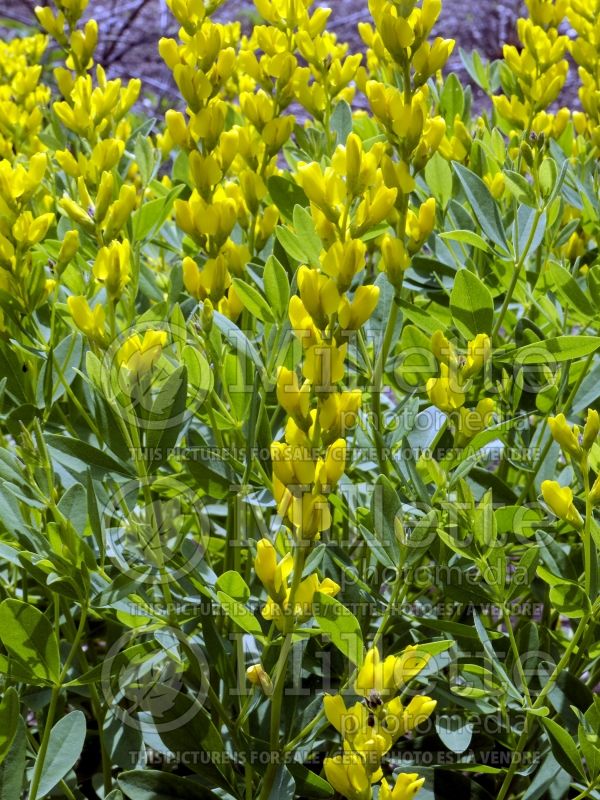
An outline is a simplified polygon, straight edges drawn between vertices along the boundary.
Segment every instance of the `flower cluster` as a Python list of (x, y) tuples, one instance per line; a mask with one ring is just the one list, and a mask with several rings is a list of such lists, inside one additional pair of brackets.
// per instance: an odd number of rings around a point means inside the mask
[(436, 706), (436, 701), (424, 695), (415, 695), (406, 706), (397, 695), (398, 691), (405, 692), (408, 683), (424, 669), (429, 659), (427, 653), (414, 646), (409, 646), (398, 656), (388, 656), (382, 661), (377, 647), (369, 650), (354, 682), (354, 693), (364, 698), (348, 708), (341, 695), (326, 695), (324, 699), (325, 713), (330, 724), (342, 735), (344, 753), (326, 759), (324, 766), (327, 777), (332, 786), (348, 800), (371, 800), (373, 784), (381, 782), (378, 796), (392, 800), (407, 800), (414, 797), (425, 781), (413, 773), (400, 773), (393, 788), (383, 779), (382, 762), (399, 738), (411, 732), (432, 714)]
[(490, 398), (480, 398), (475, 409), (465, 408), (467, 394), (473, 386), (473, 381), (482, 371), (491, 355), (491, 341), (487, 334), (480, 334), (473, 340), (468, 342), (466, 356), (462, 357), (458, 355), (453, 344), (446, 337), (440, 329), (432, 336), (431, 347), (439, 366), (439, 376), (429, 379), (426, 388), (431, 403), (450, 416), (455, 428), (455, 446), (464, 447), (475, 435), (488, 426), (495, 408), (495, 401)]

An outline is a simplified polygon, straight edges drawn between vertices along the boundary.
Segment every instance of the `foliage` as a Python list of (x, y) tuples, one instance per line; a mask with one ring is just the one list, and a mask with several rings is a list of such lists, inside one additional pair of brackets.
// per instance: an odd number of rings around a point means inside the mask
[[(431, 34), (441, 12), (440, 0), (369, 0), (370, 21), (359, 26), (366, 54), (353, 53), (326, 30), (329, 11), (306, 0), (255, 0), (258, 20), (250, 35), (211, 19), (221, 0), (167, 0), (180, 36), (157, 43), (183, 103), (155, 121), (138, 112), (141, 82), (112, 80), (94, 60), (99, 33), (95, 20), (82, 21), (87, 0), (56, 0), (36, 11), (42, 31), (0, 43), (0, 590), (0, 797), (131, 798), (380, 798), (600, 798), (598, 599), (599, 404), (600, 204), (600, 5), (597, 0), (530, 0), (518, 27), (519, 47), (507, 45), (498, 63), (463, 53), (469, 75), (491, 99), (490, 111), (474, 115), (471, 89), (442, 72), (455, 43)], [(569, 68), (569, 54), (579, 67), (581, 109), (556, 108)]]

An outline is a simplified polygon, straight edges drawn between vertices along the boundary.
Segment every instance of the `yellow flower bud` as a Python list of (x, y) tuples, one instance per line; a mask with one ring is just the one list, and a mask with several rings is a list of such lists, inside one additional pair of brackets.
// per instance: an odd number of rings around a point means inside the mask
[(287, 591), (287, 580), (293, 568), (293, 558), (289, 552), (278, 563), (275, 548), (268, 539), (262, 538), (257, 545), (257, 552), (254, 563), (254, 568), (257, 576), (274, 602), (279, 603), (285, 599)]
[(119, 300), (126, 286), (131, 281), (131, 250), (129, 241), (125, 240), (122, 242), (114, 241), (108, 246), (102, 247), (98, 252), (93, 268), (93, 272), (96, 279), (104, 284), (111, 300)]
[(286, 411), (291, 416), (303, 422), (308, 416), (310, 397), (310, 386), (307, 382), (300, 388), (298, 378), (295, 372), (284, 367), (280, 367), (277, 376), (277, 385), (276, 389), (278, 402)]
[(455, 445), (458, 447), (464, 447), (477, 434), (489, 426), (495, 407), (494, 399), (488, 398), (484, 398), (478, 402), (477, 407), (473, 410), (468, 410), (463, 407), (459, 408), (456, 424)]
[(103, 343), (105, 336), (105, 313), (103, 307), (98, 304), (92, 311), (85, 297), (81, 296), (72, 296), (67, 299), (67, 304), (71, 315), (76, 326), (91, 340), (100, 344)]
[(167, 127), (172, 139), (175, 144), (180, 147), (184, 147), (186, 145), (188, 136), (187, 127), (184, 115), (181, 112), (171, 109), (166, 112), (165, 119)]
[(461, 371), (462, 377), (469, 378), (479, 373), (489, 358), (491, 353), (491, 342), (490, 337), (486, 334), (478, 334), (474, 339), (468, 343), (466, 361)]
[(57, 263), (57, 269), (59, 273), (63, 270), (74, 257), (79, 249), (79, 234), (77, 230), (68, 230), (65, 235), (59, 252)]
[(273, 684), (268, 674), (264, 669), (261, 664), (255, 664), (247, 668), (246, 673), (247, 679), (252, 685), (260, 687), (265, 695), (270, 696), (273, 691)]
[(583, 432), (582, 443), (583, 450), (589, 451), (595, 442), (600, 431), (600, 416), (596, 410), (592, 409), (588, 409), (587, 417)]
[(546, 480), (542, 482), (541, 488), (544, 501), (555, 515), (559, 518), (571, 524), (576, 528), (581, 528), (583, 525), (583, 521), (573, 502), (573, 491), (568, 487), (561, 487), (557, 481)]
[(332, 488), (336, 486), (338, 482), (344, 473), (346, 464), (346, 441), (342, 437), (333, 443), (328, 449), (324, 464), (324, 468), (321, 476), (322, 482)]
[(563, 413), (559, 413), (556, 417), (552, 417), (547, 420), (553, 437), (563, 451), (578, 460), (582, 455), (582, 448), (579, 442), (578, 436), (574, 429), (570, 427)]

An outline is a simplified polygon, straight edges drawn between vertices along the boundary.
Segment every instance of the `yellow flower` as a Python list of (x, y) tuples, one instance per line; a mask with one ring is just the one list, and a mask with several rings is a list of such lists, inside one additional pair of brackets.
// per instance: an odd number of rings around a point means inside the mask
[(287, 553), (278, 563), (275, 548), (268, 539), (262, 538), (257, 545), (257, 553), (254, 563), (255, 572), (270, 596), (276, 603), (282, 602), (287, 594), (287, 580), (293, 567), (293, 559), (291, 553)]
[(372, 795), (371, 784), (371, 778), (365, 767), (362, 758), (356, 753), (347, 752), (332, 758), (326, 758), (324, 762), (324, 769), (328, 781), (335, 790), (348, 800), (371, 800)]
[(321, 343), (311, 347), (307, 350), (303, 366), (304, 377), (320, 391), (331, 391), (332, 385), (341, 381), (344, 376), (344, 365), (347, 349), (346, 345), (338, 346), (334, 344)]
[(428, 719), (435, 709), (438, 702), (429, 697), (419, 695), (412, 698), (408, 705), (404, 707), (399, 697), (397, 697), (388, 702), (384, 709), (386, 727), (390, 734), (394, 742), (400, 737), (411, 731)]
[(102, 247), (98, 252), (93, 268), (93, 272), (96, 279), (104, 284), (111, 300), (118, 300), (131, 279), (131, 249), (128, 239), (121, 242), (114, 241), (108, 246)]
[(429, 660), (429, 655), (420, 650), (415, 645), (410, 645), (398, 656), (389, 655), (382, 661), (377, 647), (370, 649), (365, 656), (365, 660), (358, 674), (354, 687), (356, 692), (368, 698), (374, 696), (385, 699), (390, 696), (400, 687), (404, 685), (424, 668)]
[(74, 258), (79, 248), (79, 234), (77, 230), (68, 230), (65, 235), (59, 252), (57, 263), (57, 267), (61, 270)]
[(344, 473), (346, 462), (346, 441), (341, 438), (332, 443), (327, 451), (325, 459), (318, 470), (318, 477), (322, 486), (326, 486), (332, 491)]
[(134, 379), (138, 379), (149, 372), (160, 358), (163, 348), (167, 341), (167, 333), (163, 331), (147, 330), (144, 335), (143, 340), (137, 333), (126, 340), (117, 353), (117, 359), (119, 366), (126, 368)]
[(382, 780), (379, 796), (379, 800), (412, 800), (419, 791), (425, 782), (425, 778), (419, 778), (418, 774), (414, 773), (400, 773), (392, 791), (386, 779)]
[(381, 249), (383, 260), (383, 267), (392, 285), (397, 286), (402, 282), (404, 273), (410, 265), (410, 256), (407, 252), (403, 240), (386, 234), (383, 240)]
[(489, 398), (484, 398), (478, 402), (476, 409), (470, 410), (461, 407), (458, 411), (456, 423), (455, 445), (458, 447), (464, 447), (477, 434), (489, 426), (493, 414), (495, 409), (495, 403), (493, 399)]
[(355, 275), (364, 268), (366, 261), (366, 244), (360, 240), (351, 239), (345, 242), (336, 241), (321, 257), (322, 268), (325, 273), (336, 280), (339, 292), (346, 292), (350, 287)]
[(577, 427), (571, 428), (568, 423), (564, 414), (560, 413), (555, 417), (549, 417), (548, 422), (553, 438), (560, 446), (563, 451), (576, 459), (580, 459), (583, 453), (582, 448), (579, 442), (579, 431)]
[(287, 578), (284, 588), (284, 593), (282, 599), (278, 601), (270, 598), (263, 609), (262, 614), (265, 619), (274, 621), (278, 628), (282, 630), (289, 627), (290, 617), (300, 622), (308, 620), (313, 612), (313, 603), (315, 594), (319, 592), (329, 596), (335, 596), (340, 590), (340, 586), (330, 579), (320, 581), (316, 573), (313, 574), (301, 581), (295, 594), (293, 610), (289, 604), (291, 587), (287, 585)]
[(67, 299), (68, 307), (74, 322), (81, 331), (93, 341), (100, 343), (104, 342), (105, 332), (104, 328), (105, 320), (105, 313), (102, 305), (97, 305), (92, 311), (85, 297), (81, 296), (72, 296)]
[(304, 307), (316, 325), (321, 330), (325, 330), (331, 317), (338, 309), (340, 297), (335, 281), (316, 270), (302, 266), (298, 272), (297, 282), (301, 300)]
[(457, 378), (456, 374), (450, 375), (449, 369), (447, 365), (443, 363), (440, 366), (440, 376), (437, 378), (432, 378), (427, 381), (426, 388), (431, 403), (445, 413), (451, 413), (457, 410), (463, 406), (465, 402), (465, 395), (461, 388), (457, 383)]
[(379, 287), (373, 285), (363, 286), (358, 286), (350, 303), (345, 297), (341, 300), (338, 312), (338, 319), (343, 330), (348, 331), (358, 330), (371, 316), (377, 306), (380, 292)]
[(580, 529), (583, 525), (583, 521), (573, 502), (573, 491), (568, 487), (561, 487), (557, 481), (546, 480), (542, 482), (541, 489), (544, 500), (553, 513), (561, 519)]
[(362, 393), (359, 389), (348, 391), (327, 394), (319, 399), (319, 408), (318, 415), (321, 429), (328, 432), (332, 438), (339, 438), (355, 427), (357, 416), (362, 400)]
[(292, 497), (289, 513), (290, 520), (297, 530), (299, 538), (314, 539), (323, 531), (328, 530), (331, 526), (331, 512), (327, 498), (320, 494), (315, 495), (308, 491), (301, 491)]
[(446, 337), (442, 331), (438, 329), (432, 336), (431, 341), (431, 348), (438, 362), (448, 365), (457, 363), (456, 353), (454, 347)]
[(278, 402), (286, 411), (291, 416), (302, 421), (306, 420), (308, 415), (310, 399), (310, 384), (305, 382), (300, 388), (296, 372), (288, 369), (284, 367), (280, 367), (277, 374), (277, 384), (276, 389)]
[(469, 378), (479, 373), (489, 358), (491, 353), (491, 342), (490, 337), (486, 334), (477, 334), (474, 340), (468, 342), (466, 361), (461, 371), (462, 377)]

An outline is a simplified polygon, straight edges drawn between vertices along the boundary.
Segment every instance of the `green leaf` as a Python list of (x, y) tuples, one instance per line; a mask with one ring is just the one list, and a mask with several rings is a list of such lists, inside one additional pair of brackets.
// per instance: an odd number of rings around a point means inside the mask
[(474, 211), (481, 228), (491, 241), (498, 245), (507, 255), (510, 251), (504, 230), (498, 206), (484, 182), (473, 172), (457, 162), (451, 163), (460, 181), (466, 196)]
[(115, 459), (107, 453), (81, 440), (64, 435), (56, 434), (46, 434), (45, 438), (49, 447), (57, 453), (57, 460), (61, 461), (69, 468), (78, 473), (89, 467), (94, 467), (103, 474), (112, 472), (128, 476), (132, 474), (131, 469)]
[(262, 637), (262, 630), (259, 622), (255, 616), (247, 609), (243, 603), (235, 599), (223, 591), (217, 591), (217, 597), (223, 610), (229, 618), (239, 626), (244, 631), (258, 637)]
[(524, 176), (511, 170), (504, 170), (505, 184), (515, 199), (519, 202), (533, 208), (537, 207), (537, 200), (534, 189)]
[(438, 153), (434, 153), (433, 158), (429, 159), (425, 168), (425, 179), (433, 195), (441, 208), (446, 208), (452, 197), (452, 171), (447, 161)]
[(267, 182), (269, 193), (273, 202), (286, 220), (291, 223), (293, 219), (293, 212), (296, 204), (306, 208), (310, 205), (309, 200), (302, 188), (291, 180), (281, 176), (276, 175), (270, 177)]
[(299, 205), (294, 207), (293, 216), (293, 222), (296, 234), (306, 252), (308, 261), (313, 267), (320, 267), (320, 256), (323, 246), (320, 238), (317, 233), (313, 219), (309, 212)]
[(69, 520), (79, 535), (83, 536), (88, 518), (87, 499), (87, 492), (81, 483), (74, 483), (62, 496), (58, 504), (58, 508), (63, 515)]
[(168, 217), (175, 201), (184, 188), (184, 184), (179, 184), (169, 191), (167, 195), (149, 201), (142, 204), (139, 208), (135, 210), (132, 216), (133, 233), (135, 241), (140, 241), (145, 239), (156, 229), (161, 227)]
[(280, 764), (277, 768), (271, 789), (268, 796), (268, 800), (281, 800), (281, 798), (292, 798), (296, 796), (295, 786), (295, 782), (288, 768), (285, 764)]
[(156, 156), (155, 152), (146, 136), (140, 134), (136, 139), (134, 149), (136, 162), (139, 168), (143, 183), (147, 186), (153, 175), (155, 166)]
[(400, 514), (402, 503), (394, 486), (386, 476), (380, 475), (376, 481), (372, 497), (371, 510), (373, 533), (384, 549), (394, 562), (398, 561), (400, 551), (395, 529), (396, 519)]
[(236, 324), (220, 313), (215, 311), (213, 317), (215, 325), (227, 340), (231, 347), (242, 356), (252, 362), (257, 368), (262, 376), (264, 373), (264, 366), (257, 350), (245, 334)]
[(319, 592), (315, 597), (314, 612), (315, 618), (324, 633), (328, 634), (334, 644), (350, 661), (358, 666), (363, 662), (363, 639), (361, 629), (358, 621), (352, 612), (336, 599), (330, 596)]
[(19, 725), (20, 715), (20, 702), (18, 692), (12, 687), (8, 687), (0, 704), (0, 765), (4, 760), (10, 751), (15, 736)]
[(16, 659), (20, 666), (25, 667), (32, 677), (32, 683), (37, 683), (36, 678), (42, 684), (51, 684), (58, 685), (60, 677), (60, 661), (58, 641), (52, 625), (45, 615), (36, 608), (22, 601), (15, 599), (6, 599), (0, 605), (0, 639), (8, 652)]
[(352, 111), (349, 105), (346, 101), (342, 100), (336, 104), (330, 119), (330, 124), (331, 130), (335, 132), (338, 145), (345, 145), (348, 137), (352, 131), (353, 125), (353, 118)]
[(473, 724), (457, 715), (448, 716), (443, 715), (436, 717), (435, 728), (441, 740), (448, 749), (455, 753), (463, 753), (470, 745), (473, 733)]
[(328, 782), (302, 764), (295, 762), (288, 764), (288, 769), (294, 779), (296, 787), (296, 795), (309, 798), (323, 798), (332, 797), (334, 793), (333, 789)]
[(458, 116), (462, 118), (465, 107), (465, 100), (464, 91), (460, 81), (455, 73), (450, 73), (447, 77), (440, 95), (440, 110), (445, 119), (450, 126), (454, 125), (455, 118)]
[(244, 580), (238, 572), (231, 570), (219, 576), (216, 582), (216, 587), (228, 596), (241, 603), (246, 603), (250, 597), (250, 589)]
[(554, 364), (581, 358), (595, 352), (600, 346), (600, 337), (581, 335), (564, 335), (539, 342), (535, 342), (501, 354), (497, 359), (502, 362), (517, 363), (521, 365)]
[(311, 247), (310, 242), (306, 243), (296, 234), (287, 228), (279, 226), (276, 229), (276, 237), (288, 255), (293, 259), (301, 264), (310, 264), (311, 266), (318, 267), (319, 263), (318, 257), (315, 257), (314, 247)]
[(69, 773), (81, 755), (86, 735), (86, 722), (83, 712), (76, 710), (71, 712), (57, 722), (51, 730), (48, 747), (44, 761), (38, 791), (35, 800), (41, 800)]
[(454, 322), (461, 333), (466, 339), (471, 339), (480, 333), (492, 334), (494, 310), (493, 300), (490, 292), (480, 279), (473, 273), (466, 269), (461, 269), (457, 274), (450, 298), (450, 306)]
[(238, 295), (245, 308), (254, 316), (255, 316), (263, 322), (275, 322), (270, 306), (267, 301), (262, 296), (259, 291), (250, 284), (239, 278), (233, 277), (233, 284)]
[(265, 293), (266, 297), (277, 317), (280, 321), (286, 318), (290, 296), (290, 286), (288, 276), (284, 268), (276, 257), (272, 255), (266, 261), (263, 277)]
[(133, 800), (201, 800), (218, 797), (214, 793), (191, 780), (164, 772), (150, 769), (151, 770), (137, 770), (121, 773), (118, 778), (118, 783), (125, 796)]
[(569, 734), (563, 727), (553, 720), (548, 718), (541, 718), (541, 721), (547, 732), (551, 745), (553, 754), (561, 766), (571, 775), (577, 774), (585, 780), (585, 773), (581, 757), (577, 749), (576, 743)]
[(148, 426), (146, 444), (149, 449), (161, 452), (166, 455), (167, 451), (175, 445), (185, 419), (185, 415), (187, 396), (187, 369), (185, 365), (181, 365), (172, 372), (160, 387), (152, 399), (152, 406), (146, 420), (141, 423), (147, 422)]
[(463, 242), (472, 246), (480, 250), (490, 252), (490, 247), (486, 241), (477, 233), (467, 230), (457, 230), (440, 233), (440, 238), (444, 240), (449, 240)]
[(26, 727), (23, 719), (19, 718), (15, 735), (10, 748), (0, 766), (0, 800), (13, 800), (22, 797), (23, 784), (25, 775), (27, 742), (26, 737)]
[(547, 281), (547, 286), (549, 290), (554, 292), (559, 298), (564, 306), (571, 308), (579, 312), (587, 318), (595, 316), (596, 311), (589, 300), (572, 275), (565, 268), (554, 262), (550, 261), (547, 265), (543, 274)]

